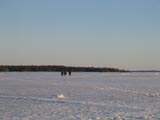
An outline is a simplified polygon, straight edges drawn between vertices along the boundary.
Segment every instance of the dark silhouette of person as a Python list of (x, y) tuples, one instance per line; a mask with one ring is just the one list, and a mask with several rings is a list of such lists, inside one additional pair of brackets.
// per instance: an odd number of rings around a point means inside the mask
[(71, 71), (68, 71), (69, 75), (70, 77), (71, 75)]
[(65, 75), (64, 74), (63, 70), (62, 72), (61, 70), (61, 76)]
[(64, 73), (65, 77), (67, 74), (67, 72), (65, 70)]

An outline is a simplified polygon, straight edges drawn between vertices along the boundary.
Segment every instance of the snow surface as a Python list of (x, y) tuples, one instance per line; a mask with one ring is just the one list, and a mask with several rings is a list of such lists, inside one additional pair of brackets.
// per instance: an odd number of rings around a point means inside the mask
[[(160, 73), (82, 73), (72, 73), (72, 76), (61, 76), (59, 72), (0, 72), (0, 120), (160, 120)], [(63, 99), (59, 99), (57, 95), (64, 95)]]

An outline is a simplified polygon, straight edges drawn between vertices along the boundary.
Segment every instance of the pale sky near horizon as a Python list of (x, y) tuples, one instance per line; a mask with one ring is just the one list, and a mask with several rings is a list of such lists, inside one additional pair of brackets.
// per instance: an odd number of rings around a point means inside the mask
[(0, 64), (3, 65), (63, 65), (80, 66), (110, 67), (126, 69), (153, 69), (157, 70), (160, 69), (160, 0), (0, 0)]

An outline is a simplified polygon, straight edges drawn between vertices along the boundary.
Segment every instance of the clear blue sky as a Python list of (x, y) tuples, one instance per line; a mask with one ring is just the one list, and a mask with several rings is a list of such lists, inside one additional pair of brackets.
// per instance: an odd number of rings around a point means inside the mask
[(115, 67), (129, 69), (160, 69), (160, 0), (0, 0), (0, 64), (21, 65), (39, 64), (46, 65), (46, 64), (59, 65), (86, 66), (105, 67)]

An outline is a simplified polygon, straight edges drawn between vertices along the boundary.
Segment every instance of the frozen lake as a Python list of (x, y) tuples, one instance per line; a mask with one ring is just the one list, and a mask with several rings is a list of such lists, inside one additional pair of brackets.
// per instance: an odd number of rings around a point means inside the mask
[[(123, 119), (130, 120), (160, 120), (160, 73), (82, 73), (72, 73), (72, 76), (68, 76), (62, 77), (59, 72), (0, 72), (0, 120), (113, 120), (119, 120)], [(63, 99), (59, 99), (55, 96), (62, 94), (66, 97)]]

